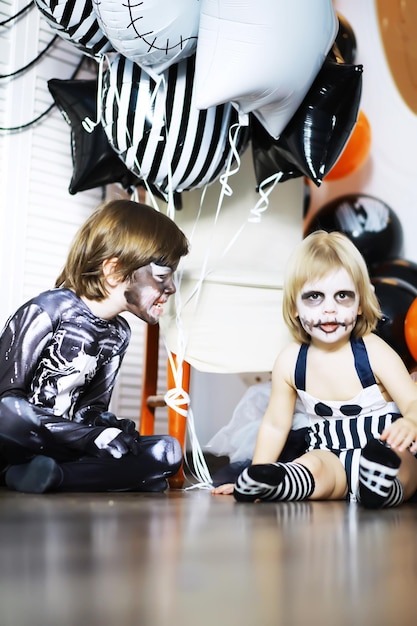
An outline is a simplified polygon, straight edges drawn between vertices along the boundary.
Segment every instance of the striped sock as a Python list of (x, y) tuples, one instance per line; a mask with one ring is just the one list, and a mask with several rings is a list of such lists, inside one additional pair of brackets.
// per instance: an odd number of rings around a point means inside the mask
[(391, 506), (398, 506), (403, 500), (403, 491), (402, 486), (397, 477), (401, 461), (396, 453), (379, 440), (372, 440), (363, 447), (359, 463), (359, 475), (358, 498), (359, 502), (366, 508), (379, 508)]
[(277, 463), (252, 465), (244, 470), (237, 479), (234, 490), (234, 496), (237, 501), (246, 502), (252, 502), (256, 500), (283, 501), (295, 501), (307, 499), (313, 493), (315, 485), (314, 477), (306, 467), (296, 462), (283, 463)]
[(387, 498), (382, 506), (385, 508), (399, 506), (403, 502), (404, 498), (403, 486), (397, 477), (395, 477), (393, 482), (389, 493)]

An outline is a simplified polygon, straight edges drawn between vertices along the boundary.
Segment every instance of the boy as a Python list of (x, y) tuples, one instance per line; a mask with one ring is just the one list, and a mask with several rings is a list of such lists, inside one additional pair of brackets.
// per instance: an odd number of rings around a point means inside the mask
[(169, 296), (175, 292), (173, 276), (181, 257), (188, 253), (188, 241), (182, 232), (170, 218), (146, 205), (121, 199), (111, 201), (96, 210), (80, 229), (71, 246), (65, 266), (56, 282), (55, 289), (43, 293), (23, 305), (7, 322), (0, 337), (0, 454), (6, 464), (5, 483), (11, 489), (25, 492), (42, 493), (46, 491), (163, 491), (167, 486), (166, 478), (176, 473), (183, 461), (180, 444), (172, 437), (140, 437), (132, 420), (119, 419), (108, 410), (114, 384), (130, 339), (130, 325), (118, 314), (128, 311), (151, 325), (157, 323)]

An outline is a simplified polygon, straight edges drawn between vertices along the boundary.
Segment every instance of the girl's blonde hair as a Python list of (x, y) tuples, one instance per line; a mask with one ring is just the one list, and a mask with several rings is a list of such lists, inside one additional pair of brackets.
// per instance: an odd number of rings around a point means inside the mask
[(103, 261), (118, 257), (116, 273), (121, 281), (131, 278), (137, 269), (152, 262), (162, 266), (175, 267), (182, 256), (187, 255), (189, 248), (188, 241), (185, 235), (169, 217), (147, 205), (123, 199), (116, 199), (101, 205), (87, 220), (77, 233), (70, 248), (66, 263), (54, 286), (72, 289), (77, 295), (100, 301), (107, 297), (106, 284), (103, 272)]
[(283, 299), (283, 317), (294, 339), (299, 342), (306, 343), (310, 342), (310, 337), (302, 327), (296, 312), (296, 299), (301, 290), (306, 283), (323, 277), (333, 270), (344, 268), (349, 273), (358, 292), (361, 313), (358, 317), (353, 333), (358, 337), (362, 337), (375, 329), (378, 321), (382, 316), (379, 304), (369, 277), (367, 266), (360, 252), (347, 236), (339, 232), (328, 232), (321, 230), (309, 234), (296, 248), (289, 260), (286, 270)]

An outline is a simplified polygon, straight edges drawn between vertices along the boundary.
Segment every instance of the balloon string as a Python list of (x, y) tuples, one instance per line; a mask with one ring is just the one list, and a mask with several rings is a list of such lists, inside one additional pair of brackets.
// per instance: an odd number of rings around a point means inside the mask
[(194, 415), (190, 403), (190, 395), (183, 389), (182, 380), (184, 359), (177, 356), (176, 365), (172, 354), (165, 343), (168, 355), (169, 363), (174, 379), (174, 388), (168, 390), (164, 397), (167, 406), (175, 411), (186, 419), (186, 430), (191, 444), (192, 462), (192, 467), (188, 466), (191, 473), (198, 482), (198, 483), (187, 488), (212, 488), (213, 483), (211, 475), (200, 444), (196, 433)]
[[(240, 168), (241, 163), (240, 156), (237, 150), (237, 142), (239, 133), (241, 129), (240, 124), (233, 124), (229, 130), (229, 140), (232, 150), (229, 156), (226, 170), (222, 177), (222, 185), (213, 224), (198, 280), (196, 284), (187, 298), (186, 305), (194, 298), (194, 307), (196, 311), (201, 292), (201, 288), (205, 280), (215, 269), (215, 267), (208, 268), (212, 242), (214, 238), (215, 230), (218, 223), (221, 208), (223, 204), (224, 195), (231, 196), (233, 191), (228, 184), (228, 177), (236, 173)], [(239, 237), (246, 224), (247, 220), (245, 220), (232, 237), (220, 256), (218, 260), (223, 259)], [(194, 224), (193, 232), (194, 232), (201, 215), (205, 195), (207, 188), (207, 184), (200, 199), (199, 212)], [(231, 166), (233, 155), (236, 160), (236, 166), (232, 171)], [(179, 294), (179, 288), (176, 293)]]
[(196, 484), (186, 487), (185, 490), (196, 489), (213, 489), (213, 480), (201, 447), (198, 438), (195, 428), (195, 423), (193, 411), (190, 406), (187, 417), (187, 432), (190, 439), (192, 459), (192, 467), (187, 466), (191, 473), (198, 482)]
[[(250, 215), (247, 221), (254, 223), (260, 223), (262, 213), (266, 211), (269, 206), (269, 196), (275, 187), (282, 177), (283, 173), (279, 171), (279, 173), (273, 175), (264, 180), (259, 186), (259, 190), (260, 198), (256, 204), (251, 210)], [(270, 184), (269, 189), (265, 192), (263, 188)]]
[[(182, 304), (180, 289), (184, 268), (175, 275), (176, 284), (175, 303), (177, 335), (177, 366), (168, 349), (170, 367), (174, 377), (174, 388), (168, 391), (165, 397), (166, 404), (187, 418), (187, 432), (190, 439), (192, 459), (192, 468), (189, 468), (198, 483), (186, 489), (200, 488), (205, 489), (211, 489), (213, 484), (212, 478), (196, 433), (194, 416), (190, 402), (189, 394), (182, 388), (182, 374), (187, 342), (187, 338), (182, 323)], [(227, 181), (229, 177), (240, 169), (240, 157), (236, 147), (240, 124), (236, 124), (229, 128), (229, 141), (232, 149), (228, 159), (226, 170), (221, 179), (221, 188), (212, 230), (210, 236), (198, 282), (186, 302), (196, 295), (193, 307), (197, 307), (203, 282), (211, 270), (207, 270), (211, 249), (211, 245), (225, 195), (231, 196), (233, 192)], [(191, 243), (200, 218), (207, 188), (206, 184), (201, 196), (198, 215), (194, 223), (193, 229), (189, 238)], [(240, 231), (238, 231), (223, 253), (224, 255), (239, 235)], [(232, 169), (233, 156), (236, 160), (236, 167)]]
[[(236, 148), (237, 140), (240, 129), (240, 124), (236, 123), (229, 128), (229, 142), (231, 147), (231, 151), (228, 157), (226, 169), (224, 173), (219, 179), (221, 186), (217, 207), (209, 242), (206, 252), (200, 277), (197, 287), (199, 291), (202, 283), (207, 276), (212, 270), (208, 271), (207, 269), (210, 252), (211, 244), (214, 238), (214, 234), (218, 221), (223, 202), (225, 196), (230, 196), (234, 193), (228, 182), (229, 178), (237, 172), (239, 171), (241, 163), (239, 154)], [(234, 169), (232, 169), (233, 156), (236, 160), (236, 165)], [(224, 251), (221, 258), (223, 258), (226, 251)], [(195, 306), (197, 306), (198, 298), (197, 298)], [(227, 246), (227, 251), (231, 245)]]
[[(219, 178), (219, 180), (222, 186), (222, 190), (219, 199), (218, 207), (222, 203), (224, 195), (231, 196), (234, 192), (227, 182), (229, 177), (239, 171), (241, 163), (240, 156), (237, 147), (237, 138), (241, 127), (241, 123), (234, 123), (229, 129), (229, 141), (231, 148), (227, 163), (226, 170)], [(230, 168), (234, 157), (236, 161), (236, 165), (233, 170)]]
[[(193, 469), (189, 468), (198, 483), (186, 489), (200, 488), (205, 489), (211, 489), (213, 485), (212, 479), (196, 433), (194, 418), (189, 395), (182, 387), (182, 364), (185, 358), (187, 341), (187, 337), (182, 324), (182, 301), (180, 288), (184, 271), (184, 265), (175, 275), (176, 285), (175, 301), (177, 336), (177, 363), (176, 367), (171, 354), (166, 346), (170, 361), (170, 366), (174, 376), (174, 388), (166, 394), (165, 399), (167, 404), (187, 419), (187, 432), (190, 439)], [(213, 270), (208, 268), (211, 245), (225, 195), (232, 195), (232, 190), (227, 181), (229, 177), (240, 169), (240, 157), (236, 147), (240, 124), (235, 124), (229, 130), (229, 139), (232, 149), (227, 165), (226, 171), (221, 178), (222, 185), (208, 247), (206, 251), (198, 281), (185, 303), (186, 305), (193, 297), (195, 311), (198, 304), (204, 281)], [(238, 238), (250, 219), (248, 217), (237, 230), (225, 248), (220, 258), (225, 256)], [(207, 184), (202, 193), (200, 201), (199, 211), (189, 238), (191, 243), (198, 223), (200, 220), (205, 196), (207, 189)], [(267, 204), (268, 197), (281, 176), (277, 175), (272, 181), (264, 181), (264, 187), (270, 182), (274, 183), (267, 193), (261, 191), (263, 202)], [(232, 170), (232, 158), (236, 158), (237, 166)], [(256, 208), (260, 211), (259, 202)]]

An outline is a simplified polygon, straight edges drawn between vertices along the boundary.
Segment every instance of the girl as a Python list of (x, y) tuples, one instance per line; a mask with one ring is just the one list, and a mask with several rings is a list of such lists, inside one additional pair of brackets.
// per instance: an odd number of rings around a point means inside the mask
[(76, 235), (63, 270), (58, 278), (54, 289), (41, 294), (23, 305), (8, 321), (0, 337), (0, 456), (5, 467), (5, 483), (11, 489), (28, 492), (137, 490), (160, 491), (167, 487), (166, 477), (176, 474), (182, 462), (182, 452), (179, 443), (172, 437), (140, 437), (132, 420), (118, 418), (108, 410), (114, 384), (130, 339), (130, 325), (118, 314), (128, 311), (151, 325), (157, 323), (169, 296), (175, 292), (173, 276), (181, 257), (188, 253), (188, 243), (185, 236), (171, 219), (148, 206), (126, 200), (113, 200), (93, 213)]
[[(284, 289), (283, 316), (295, 340), (278, 355), (273, 369), (271, 398), (258, 433), (252, 464), (238, 476), (233, 493), (237, 501), (325, 499), (342, 499), (348, 497), (369, 508), (396, 506), (413, 495), (417, 486), (417, 389), (401, 359), (383, 340), (373, 333), (381, 313), (363, 258), (352, 242), (341, 233), (316, 231), (303, 240), (289, 261)], [(275, 462), (281, 452), (290, 429), (297, 395), (303, 404), (310, 421), (307, 452), (294, 461), (286, 463)], [(216, 489), (213, 493), (231, 493), (231, 486), (225, 485)]]

